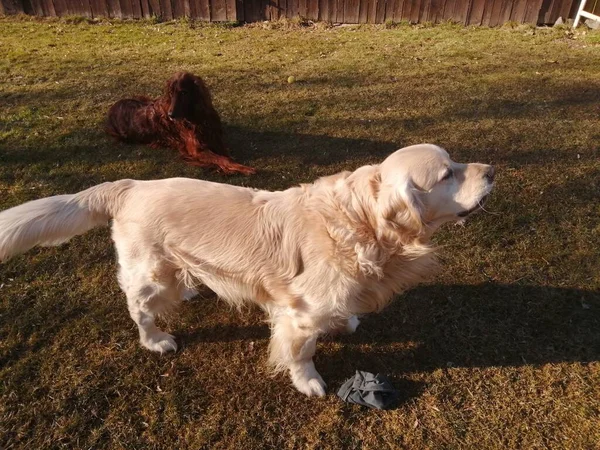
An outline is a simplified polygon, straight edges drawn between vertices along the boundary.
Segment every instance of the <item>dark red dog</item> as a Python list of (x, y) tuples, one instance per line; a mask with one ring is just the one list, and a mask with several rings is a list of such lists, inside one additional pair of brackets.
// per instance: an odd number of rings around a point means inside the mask
[(154, 147), (168, 147), (178, 150), (188, 164), (203, 167), (215, 167), (226, 174), (241, 173), (247, 175), (255, 173), (255, 169), (233, 162), (223, 141), (223, 132), (220, 118), (213, 106), (210, 94), (202, 79), (190, 73), (182, 72), (174, 75), (167, 83), (165, 94), (155, 100), (145, 97), (137, 97), (118, 101), (109, 110), (106, 131), (123, 142), (148, 144)]

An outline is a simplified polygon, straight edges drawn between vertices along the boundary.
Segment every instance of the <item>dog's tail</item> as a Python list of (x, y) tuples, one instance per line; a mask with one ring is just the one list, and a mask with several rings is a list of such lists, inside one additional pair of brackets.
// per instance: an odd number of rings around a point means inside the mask
[(104, 183), (75, 194), (54, 196), (28, 202), (0, 213), (0, 262), (7, 260), (13, 256), (24, 252), (37, 245), (48, 246), (58, 245), (99, 225), (106, 225), (111, 218), (115, 216), (132, 186), (137, 182), (131, 180), (119, 180), (121, 181)]

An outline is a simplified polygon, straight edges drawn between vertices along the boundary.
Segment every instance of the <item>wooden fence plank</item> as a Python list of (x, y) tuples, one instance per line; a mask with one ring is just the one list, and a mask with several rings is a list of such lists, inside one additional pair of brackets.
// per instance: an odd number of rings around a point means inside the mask
[(492, 15), (493, 12), (497, 2), (496, 0), (487, 0), (485, 7), (484, 12), (482, 19), (481, 25), (485, 26), (489, 26)]
[(470, 0), (456, 0), (455, 4), (454, 13), (454, 22), (461, 23), (465, 24), (467, 19), (470, 8)]
[(539, 15), (541, 8), (543, 0), (528, 0), (524, 20), (526, 23), (537, 24)]
[(131, 2), (131, 0), (119, 0), (119, 3), (121, 11), (121, 17), (124, 18), (132, 18), (133, 16), (132, 12), (133, 10)]
[(428, 4), (426, 9), (426, 13), (424, 19), (428, 22), (434, 23), (438, 23), (441, 19), (443, 11), (443, 0), (428, 0)]
[(292, 18), (294, 18), (298, 16), (298, 0), (288, 0), (287, 5), (287, 17), (291, 19)]
[[(253, 22), (257, 20), (256, 18), (257, 16), (254, 11), (254, 7), (253, 3), (257, 0), (244, 0), (244, 20), (247, 22)], [(210, 19), (205, 19), (208, 20)]]
[(408, 20), (412, 23), (418, 23), (421, 6), (421, 2), (424, 0), (412, 0), (411, 3), (410, 16), (409, 14)]
[(466, 19), (466, 23), (469, 25), (481, 25), (483, 18), (483, 16), (486, 0), (472, 0), (470, 10)]
[(525, 14), (526, 5), (526, 1), (522, 0), (521, 1), (517, 0), (515, 0), (511, 13), (510, 18), (511, 21), (514, 21), (519, 23), (523, 23)]
[[(132, 6), (132, 14), (134, 18), (141, 18), (145, 17), (142, 9), (142, 5), (140, 0), (131, 0)], [(90, 1), (88, 0), (83, 0), (86, 1)]]
[[(259, 21), (263, 21), (268, 19), (269, 17), (269, 10), (270, 8), (268, 4), (268, 0), (259, 0), (257, 3), (258, 19)], [(210, 0), (213, 1), (215, 0)]]
[(412, 6), (412, 5), (415, 0), (403, 0), (402, 8), (399, 12), (400, 15), (398, 19), (405, 22), (410, 21), (410, 17)]
[(137, 18), (157, 15), (166, 20), (183, 17), (192, 17), (199, 20), (222, 21), (243, 20), (249, 22), (261, 20), (277, 20), (281, 17), (293, 18), (299, 16), (312, 20), (329, 21), (335, 23), (382, 23), (388, 20), (396, 21), (407, 20), (416, 23), (450, 20), (472, 25), (497, 26), (509, 21), (545, 24), (553, 24), (558, 17), (568, 18), (573, 17), (579, 4), (579, 0), (0, 0), (0, 13), (8, 14), (23, 13), (40, 16), (63, 16), (72, 14), (91, 17)]
[(386, 0), (377, 0), (376, 11), (375, 23), (382, 23), (384, 22), (385, 10), (385, 6)]
[(140, 17), (146, 18), (150, 18), (152, 14), (151, 15), (151, 10), (149, 1), (147, 0), (139, 0), (140, 10), (141, 10)]
[(579, 7), (580, 1), (578, 0), (565, 0), (562, 4), (560, 10), (559, 17), (568, 18), (574, 18), (578, 7)]
[[(559, 17), (561, 17), (561, 10), (562, 6), (567, 2), (565, 1), (557, 0), (553, 0), (553, 4), (549, 15), (547, 19), (548, 23), (554, 24)], [(568, 18), (563, 16), (563, 20), (564, 19)]]
[(64, 0), (54, 0), (54, 6), (56, 14), (59, 17), (67, 15), (67, 8), (66, 1)]
[(393, 14), (391, 18), (394, 22), (398, 23), (398, 22), (402, 21), (402, 12), (404, 5), (405, 4), (407, 0), (396, 0), (394, 9)]
[(288, 0), (271, 0), (272, 5), (271, 6), (271, 15), (272, 19), (270, 20), (278, 20), (282, 18), (286, 17), (287, 1)]
[(101, 17), (108, 17), (108, 13), (107, 6), (106, 2), (103, 0), (90, 0), (90, 5), (92, 13), (92, 17), (96, 18)]
[(330, 21), (329, 16), (329, 1), (327, 0), (319, 0), (318, 11), (318, 20), (321, 21)]
[[(208, 3), (210, 3), (210, 9), (211, 21), (225, 21), (227, 17), (226, 14), (226, 7), (225, 0), (212, 0)], [(259, 0), (256, 2), (259, 6), (262, 2)], [(260, 20), (260, 16), (256, 19)]]
[(68, 14), (73, 15), (81, 16), (85, 16), (85, 13), (82, 1), (80, 0), (67, 0), (67, 8)]
[(180, 18), (184, 16), (184, 7), (183, 0), (173, 0), (171, 4), (173, 18), (176, 19)]
[[(258, 18), (257, 20), (261, 21), (268, 20), (269, 18), (270, 7), (269, 4), (269, 0), (260, 0), (256, 3), (257, 9)], [(210, 1), (214, 1), (216, 0), (212, 0)]]
[(62, 15), (74, 15), (78, 14), (79, 7), (78, 0), (65, 0), (65, 11)]
[(455, 0), (445, 0), (443, 8), (442, 19), (442, 20), (447, 21), (454, 21), (454, 16)]
[(193, 4), (193, 8), (195, 11), (195, 19), (202, 21), (210, 21), (210, 12), (208, 0), (190, 0)]
[(497, 20), (499, 25), (503, 24), (510, 20), (510, 16), (512, 12), (513, 4), (513, 0), (502, 0), (499, 16)]
[(393, 17), (395, 9), (395, 5), (397, 0), (387, 0), (385, 6), (384, 18), (384, 22), (391, 21), (393, 20)]
[(340, 23), (341, 20), (338, 17), (338, 0), (329, 0), (329, 11), (330, 19), (332, 23)]
[[(231, 21), (232, 22), (237, 20), (237, 13), (236, 11), (237, 7), (236, 0), (226, 0), (226, 13), (227, 21)], [(185, 0), (183, 1), (187, 1), (189, 0)]]
[(359, 16), (360, 0), (345, 0), (344, 5), (344, 23), (358, 23)]
[(336, 17), (335, 22), (338, 23), (344, 23), (344, 0), (336, 0), (335, 3), (335, 13)]
[[(174, 14), (177, 17), (183, 18), (184, 17), (191, 17), (190, 12), (191, 8), (190, 4), (190, 0), (173, 0)], [(236, 1), (232, 0), (234, 2)], [(134, 1), (136, 0), (131, 0)]]
[(241, 22), (245, 21), (245, 16), (244, 1), (242, 0), (235, 0), (236, 10), (236, 20)]
[(430, 8), (430, 4), (431, 0), (422, 0), (421, 3), (419, 10), (419, 23), (425, 22), (427, 21), (426, 16), (428, 13), (428, 9)]
[(363, 24), (368, 23), (368, 18), (369, 0), (359, 0), (359, 6), (358, 23), (359, 23)]
[(428, 17), (431, 7), (431, 0), (422, 0), (420, 7), (419, 16), (419, 22), (429, 22)]
[[(90, 17), (92, 16), (90, 0), (81, 0), (82, 8), (82, 12), (80, 13), (86, 17)], [(141, 15), (137, 15), (139, 16), (134, 16), (137, 17), (141, 17)]]
[[(161, 11), (161, 18), (164, 20), (172, 20), (173, 18), (173, 14), (171, 0), (159, 0)], [(111, 1), (113, 0), (108, 0)]]
[(421, 3), (421, 11), (419, 14), (419, 21), (422, 22), (434, 22), (434, 21), (430, 19), (435, 15), (435, 11), (433, 9), (434, 5), (433, 4), (433, 0), (423, 0), (423, 3)]
[(543, 0), (538, 16), (538, 22), (542, 24), (550, 23), (548, 21), (548, 20), (555, 2), (554, 0)]
[[(307, 18), (310, 20), (317, 21), (319, 20), (319, 0), (308, 0), (307, 14)], [(361, 0), (355, 0), (357, 3)]]
[(407, 21), (410, 22), (412, 7), (413, 9), (413, 4), (418, 0), (404, 0), (404, 1), (401, 18), (403, 21)]
[(271, 15), (272, 11), (272, 4), (273, 4), (272, 0), (261, 0), (260, 13), (261, 11), (261, 20), (270, 20)]
[(4, 8), (10, 12), (7, 14), (18, 14), (22, 13), (30, 15), (34, 15), (34, 8), (30, 0), (3, 0), (4, 4)]
[(298, 0), (298, 7), (297, 12), (298, 16), (305, 18), (307, 17), (307, 0)]
[(367, 23), (375, 23), (376, 21), (377, 1), (379, 0), (368, 0), (367, 3)]
[(37, 16), (42, 16), (45, 14), (44, 13), (41, 0), (29, 0), (29, 2), (28, 3), (24, 3), (23, 6), (24, 10), (29, 14)]
[(67, 16), (71, 14), (72, 14), (69, 2), (69, 0), (64, 0), (60, 2), (60, 6), (58, 8), (60, 11), (60, 16)]
[(196, 2), (193, 0), (189, 0), (189, 17), (195, 20), (197, 20), (198, 15), (197, 6)]
[[(119, 0), (107, 0), (107, 5), (108, 13), (110, 18), (121, 18), (121, 10)], [(55, 6), (57, 1), (58, 0), (55, 0)]]
[(148, 0), (148, 4), (150, 9), (150, 15), (153, 16), (158, 17), (162, 17), (162, 12), (160, 2), (160, 0)]
[(560, 16), (560, 11), (561, 7), (564, 2), (565, 1), (556, 0), (552, 0), (552, 4), (550, 8), (549, 13), (545, 18), (543, 23), (552, 24), (554, 24), (556, 21)]
[[(20, 14), (27, 13), (24, 2), (20, 0), (3, 0), (3, 4), (6, 14)], [(31, 5), (29, 5), (30, 9), (31, 11)]]
[(446, 21), (446, 11), (447, 5), (450, 0), (441, 0), (440, 4), (439, 9), (437, 20), (438, 24), (440, 22)]

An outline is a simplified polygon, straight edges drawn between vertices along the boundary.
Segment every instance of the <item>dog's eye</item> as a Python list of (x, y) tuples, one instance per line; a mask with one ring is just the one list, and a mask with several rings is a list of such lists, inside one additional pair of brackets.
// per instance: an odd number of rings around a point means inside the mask
[(444, 181), (449, 179), (453, 177), (454, 173), (450, 168), (446, 173), (441, 180), (442, 181)]

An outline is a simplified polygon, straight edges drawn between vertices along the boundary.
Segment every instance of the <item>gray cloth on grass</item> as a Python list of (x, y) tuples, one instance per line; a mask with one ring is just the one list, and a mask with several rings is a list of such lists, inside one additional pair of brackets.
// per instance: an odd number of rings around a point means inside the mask
[(395, 405), (398, 398), (398, 391), (396, 391), (388, 379), (384, 376), (379, 374), (375, 375), (371, 373), (357, 370), (355, 375), (344, 383), (336, 394), (343, 400), (350, 403), (354, 403), (377, 409), (387, 409)]

